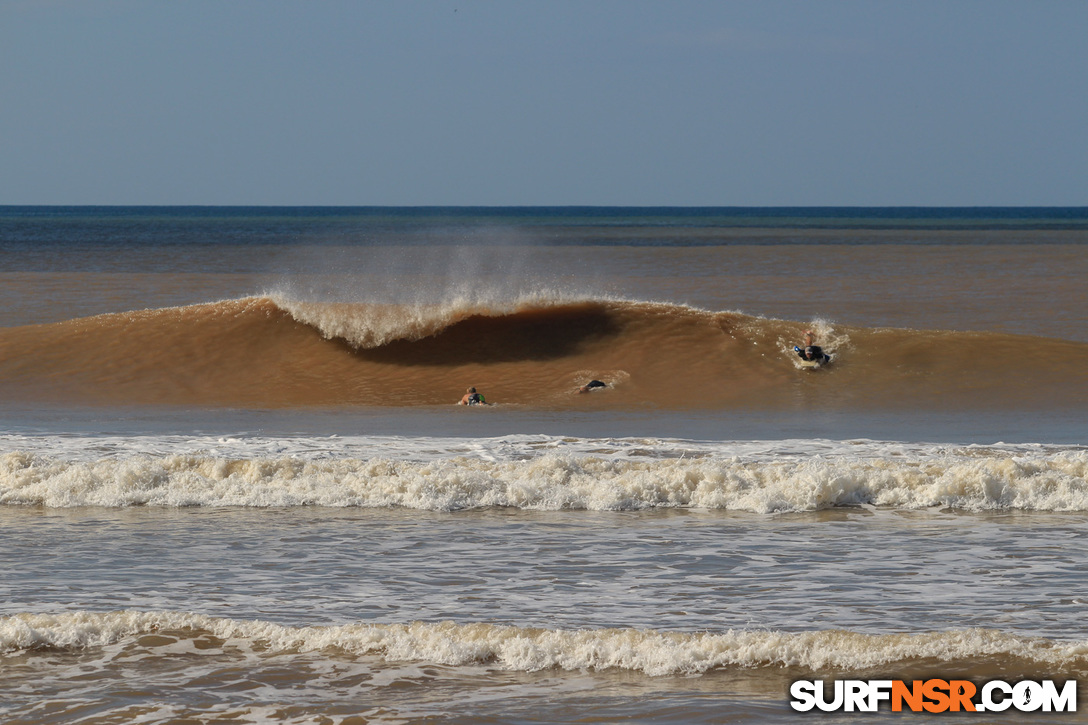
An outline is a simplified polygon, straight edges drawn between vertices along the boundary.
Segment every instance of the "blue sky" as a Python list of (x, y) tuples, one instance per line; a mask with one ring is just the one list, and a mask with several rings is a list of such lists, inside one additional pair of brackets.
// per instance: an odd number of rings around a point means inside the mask
[(560, 0), (300, 1), (4, 0), (0, 10), (0, 204), (602, 205), (1088, 205), (1088, 2), (912, 1), (739, 2)]

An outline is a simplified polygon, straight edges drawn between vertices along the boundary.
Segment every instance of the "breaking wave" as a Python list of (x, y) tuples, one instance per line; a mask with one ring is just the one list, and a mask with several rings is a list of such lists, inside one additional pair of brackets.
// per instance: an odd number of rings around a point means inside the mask
[[(283, 297), (255, 297), (183, 307), (109, 314), (57, 323), (0, 329), (0, 391), (7, 399), (100, 403), (283, 407), (345, 405), (390, 406), (435, 405), (454, 403), (470, 384), (484, 389), (490, 402), (549, 407), (596, 406), (725, 409), (969, 409), (1074, 408), (1088, 402), (1087, 344), (993, 333), (847, 328), (824, 321), (785, 321), (664, 303), (608, 299), (569, 299), (537, 293), (500, 303), (470, 299), (431, 305), (297, 302)], [(834, 364), (817, 372), (802, 371), (792, 347), (812, 327)], [(595, 377), (610, 385), (607, 395), (576, 396), (577, 389)]]
[(1088, 511), (1088, 452), (1078, 449), (1020, 452), (991, 448), (966, 448), (911, 456), (819, 455), (757, 459), (712, 453), (683, 457), (610, 456), (548, 452), (506, 460), (460, 455), (418, 461), (390, 457), (310, 459), (294, 456), (225, 457), (203, 454), (123, 455), (86, 461), (20, 450), (0, 454), (0, 504), (45, 506), (286, 507), (309, 506), (391, 508), (449, 511), (497, 507), (537, 510), (629, 511), (662, 508), (694, 508), (768, 513), (813, 511), (842, 506), (873, 506), (897, 509), (944, 508), (968, 511)]
[(1088, 642), (1065, 642), (1020, 636), (984, 629), (908, 634), (867, 634), (838, 630), (807, 632), (758, 631), (682, 632), (624, 629), (560, 630), (486, 624), (426, 623), (291, 627), (264, 621), (227, 619), (188, 613), (123, 611), (106, 613), (20, 614), (0, 618), (0, 653), (24, 650), (80, 651), (152, 635), (142, 641), (142, 649), (172, 654), (199, 639), (202, 654), (229, 646), (264, 656), (308, 652), (334, 652), (349, 656), (376, 655), (390, 661), (424, 661), (454, 666), (482, 664), (513, 671), (626, 669), (655, 676), (704, 673), (721, 668), (795, 667), (810, 670), (862, 670), (925, 660), (943, 664), (1017, 661), (1031, 668), (1083, 670), (1088, 664)]

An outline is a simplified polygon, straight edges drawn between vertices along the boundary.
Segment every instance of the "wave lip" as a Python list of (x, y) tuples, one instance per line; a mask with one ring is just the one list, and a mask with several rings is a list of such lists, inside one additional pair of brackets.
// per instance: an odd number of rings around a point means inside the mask
[(199, 454), (129, 455), (87, 461), (64, 459), (20, 450), (0, 455), (0, 505), (79, 506), (335, 507), (402, 508), (443, 511), (501, 507), (535, 510), (572, 510), (625, 511), (661, 508), (698, 508), (769, 513), (814, 511), (832, 507), (868, 505), (895, 509), (946, 508), (969, 511), (1088, 511), (1088, 451), (1072, 450), (1016, 454), (995, 449), (971, 449), (915, 458), (862, 458), (850, 456), (756, 460), (716, 455), (693, 458), (643, 459), (548, 452), (525, 459), (497, 460), (461, 455), (424, 461), (398, 460), (390, 457), (311, 459), (288, 456), (233, 458)]
[(635, 671), (654, 676), (706, 673), (715, 669), (786, 667), (814, 670), (863, 670), (926, 661), (949, 664), (1014, 660), (1044, 669), (1061, 668), (1083, 671), (1088, 665), (1088, 641), (1067, 642), (1027, 637), (986, 629), (910, 634), (868, 634), (839, 630), (807, 632), (756, 631), (684, 632), (627, 629), (555, 630), (480, 623), (351, 624), (339, 626), (290, 627), (264, 621), (227, 619), (189, 613), (124, 611), (103, 613), (22, 614), (0, 617), (0, 653), (41, 650), (71, 652), (110, 645), (149, 634), (160, 635), (150, 646), (174, 644), (181, 638), (207, 635), (263, 655), (332, 651), (352, 656), (377, 655), (388, 661), (425, 661), (454, 666), (483, 664), (514, 671), (615, 669)]
[(585, 306), (621, 304), (619, 300), (541, 291), (505, 299), (480, 298), (468, 295), (433, 303), (328, 302), (297, 299), (286, 294), (270, 293), (267, 299), (300, 323), (313, 327), (327, 339), (341, 339), (358, 349), (376, 348), (398, 340), (416, 341), (433, 336), (458, 323), (474, 318), (500, 318), (525, 314), (545, 315)]

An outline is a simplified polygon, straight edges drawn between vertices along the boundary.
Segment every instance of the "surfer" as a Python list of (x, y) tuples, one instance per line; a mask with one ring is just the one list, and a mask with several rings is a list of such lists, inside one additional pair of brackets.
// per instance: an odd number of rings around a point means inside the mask
[(475, 387), (469, 387), (466, 392), (466, 393), (458, 403), (462, 405), (489, 405), (485, 400), (483, 395), (478, 393), (477, 392)]
[(579, 394), (588, 393), (592, 391), (607, 388), (607, 384), (599, 380), (592, 380), (588, 383), (580, 387), (578, 391)]
[(814, 344), (815, 340), (815, 336), (812, 330), (805, 330), (803, 339), (804, 349), (795, 345), (794, 349), (803, 360), (819, 362), (823, 364), (829, 363), (831, 359), (830, 355), (826, 354), (820, 346)]

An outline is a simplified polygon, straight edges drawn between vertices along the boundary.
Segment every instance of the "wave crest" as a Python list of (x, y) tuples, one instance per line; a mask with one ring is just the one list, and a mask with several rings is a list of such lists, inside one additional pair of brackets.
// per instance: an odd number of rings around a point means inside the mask
[(398, 340), (415, 341), (435, 335), (459, 322), (475, 317), (499, 318), (531, 311), (542, 311), (581, 303), (604, 302), (586, 298), (570, 298), (542, 292), (523, 295), (511, 300), (495, 301), (467, 297), (436, 303), (403, 304), (327, 302), (299, 300), (282, 294), (271, 294), (269, 299), (299, 322), (314, 327), (327, 339), (343, 339), (356, 348), (376, 348)]

